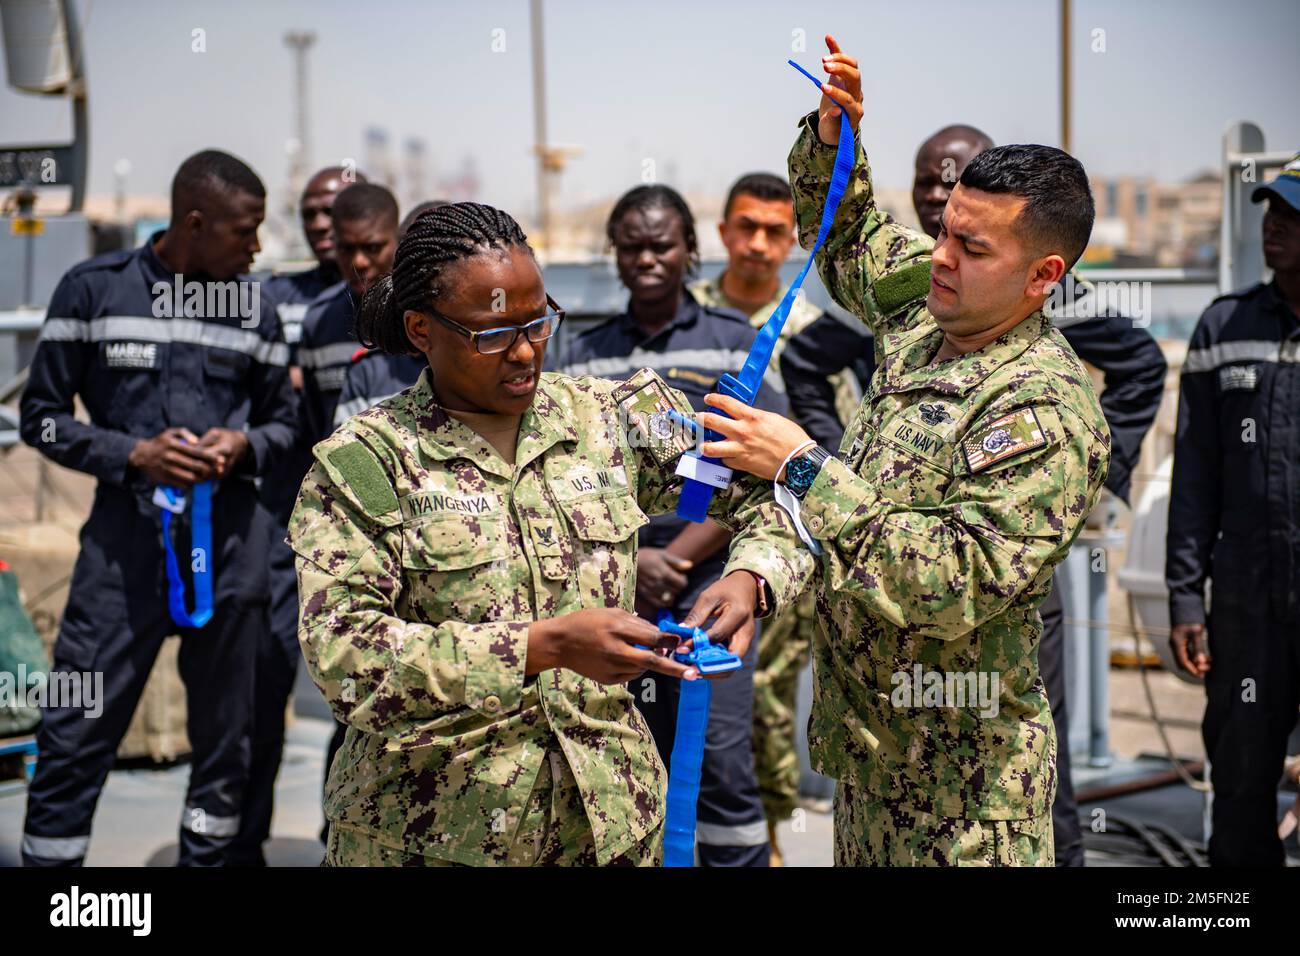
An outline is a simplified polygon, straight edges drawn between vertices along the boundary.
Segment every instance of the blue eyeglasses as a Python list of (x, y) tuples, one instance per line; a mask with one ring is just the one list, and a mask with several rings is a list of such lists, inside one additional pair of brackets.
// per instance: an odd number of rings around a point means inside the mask
[(445, 326), (456, 331), (470, 340), (471, 345), (481, 354), (497, 354), (508, 351), (513, 347), (519, 335), (524, 333), (530, 343), (539, 344), (555, 334), (567, 313), (548, 294), (546, 300), (551, 311), (539, 318), (520, 326), (511, 326), (478, 331), (474, 331), (435, 311), (429, 310), (430, 314)]

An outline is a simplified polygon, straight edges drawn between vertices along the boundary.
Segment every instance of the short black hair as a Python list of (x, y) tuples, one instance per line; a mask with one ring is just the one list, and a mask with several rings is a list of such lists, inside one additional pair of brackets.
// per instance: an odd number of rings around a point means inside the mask
[(1050, 146), (1016, 144), (993, 147), (976, 155), (965, 168), (958, 182), (964, 187), (997, 194), (1010, 194), (1027, 200), (1016, 222), (1023, 228), (1027, 245), (1039, 254), (1061, 254), (1068, 270), (1077, 262), (1088, 244), (1095, 218), (1095, 207), (1086, 172), (1078, 160), (1062, 150)]
[(417, 216), (397, 246), (392, 273), (375, 282), (367, 292), (359, 309), (356, 325), (357, 338), (363, 345), (396, 355), (420, 355), (406, 335), (404, 317), (406, 310), (429, 312), (434, 301), (446, 291), (443, 271), (445, 267), (495, 250), (502, 253), (517, 246), (532, 254), (525, 235), (516, 220), (504, 211), (480, 203), (461, 202), (442, 205), (428, 210)]
[(429, 211), (450, 204), (447, 200), (436, 199), (421, 202), (411, 209), (402, 220), (398, 227), (397, 238), (399, 242), (405, 235), (416, 220)]
[(215, 196), (222, 193), (243, 192), (259, 199), (265, 199), (266, 191), (262, 181), (248, 164), (233, 155), (219, 150), (210, 149), (194, 154), (183, 161), (173, 178), (171, 186), (171, 223), (178, 223), (189, 212), (194, 209), (211, 214), (215, 212), (212, 201)]
[(688, 272), (693, 274), (699, 264), (699, 258), (694, 216), (684, 198), (674, 188), (661, 184), (652, 184), (634, 187), (619, 198), (609, 215), (606, 226), (606, 236), (612, 246), (615, 241), (615, 229), (629, 213), (650, 208), (668, 208), (677, 212), (682, 223), (684, 240), (688, 250), (689, 260)]
[(774, 174), (763, 172), (753, 172), (740, 177), (732, 186), (728, 193), (723, 212), (724, 222), (729, 216), (735, 201), (740, 195), (748, 195), (764, 201), (786, 201), (793, 202), (793, 195), (788, 182), (783, 178)]
[(396, 225), (399, 218), (399, 209), (396, 199), (388, 189), (378, 184), (366, 183), (355, 183), (340, 191), (337, 195), (331, 208), (331, 219), (350, 222), (379, 219)]

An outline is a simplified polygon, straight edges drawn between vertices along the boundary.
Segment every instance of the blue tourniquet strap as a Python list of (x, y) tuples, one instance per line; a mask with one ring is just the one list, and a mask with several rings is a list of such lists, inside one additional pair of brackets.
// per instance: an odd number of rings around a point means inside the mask
[(664, 867), (693, 867), (697, 809), (711, 697), (711, 680), (701, 678), (691, 681), (681, 681), (675, 740), (670, 765), (664, 839)]
[[(675, 739), (671, 757), (667, 794), (664, 845), (664, 867), (693, 867), (697, 811), (711, 698), (711, 681), (702, 677), (693, 681), (681, 680)], [(739, 669), (741, 661), (720, 645), (712, 645), (704, 630), (684, 627), (673, 622), (669, 611), (661, 610), (658, 617), (660, 631), (693, 640), (690, 654), (678, 653), (675, 657), (679, 661), (692, 664), (703, 674)]]
[(173, 514), (181, 513), (186, 505), (186, 498), (173, 487), (160, 486), (158, 492), (164, 500), (155, 495), (155, 500), (160, 506), (168, 586), (168, 602), (170, 615), (178, 626), (186, 628), (202, 628), (213, 617), (213, 567), (211, 505), (213, 486), (212, 481), (204, 481), (192, 487), (188, 503), (191, 511), (191, 556), (197, 555), (197, 560), (191, 559), (195, 596), (195, 607), (192, 613), (185, 607), (185, 586), (172, 540), (171, 527)]
[[(759, 332), (739, 375), (723, 374), (717, 384), (716, 391), (749, 405), (753, 404), (795, 298), (832, 226), (838, 206), (848, 185), (855, 149), (854, 135), (846, 113), (840, 110), (840, 134), (832, 178), (828, 190), (817, 239), (798, 275), (788, 288), (781, 302)], [(713, 485), (687, 477), (680, 495), (677, 510), (677, 516), (696, 522), (704, 521), (715, 490)], [(793, 60), (787, 62), (821, 89), (822, 83)], [(722, 437), (715, 432), (707, 429), (703, 440), (716, 441)], [(717, 459), (699, 455), (705, 461), (717, 464)], [(722, 414), (717, 408), (707, 407), (707, 411)]]

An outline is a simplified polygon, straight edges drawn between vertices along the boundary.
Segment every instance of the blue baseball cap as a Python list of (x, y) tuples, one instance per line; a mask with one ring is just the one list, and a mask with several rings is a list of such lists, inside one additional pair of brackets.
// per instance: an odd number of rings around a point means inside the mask
[(1290, 206), (1293, 210), (1300, 211), (1300, 153), (1296, 153), (1284, 166), (1277, 177), (1271, 181), (1261, 184), (1254, 189), (1251, 195), (1252, 202), (1257, 203), (1268, 197), (1275, 197)]

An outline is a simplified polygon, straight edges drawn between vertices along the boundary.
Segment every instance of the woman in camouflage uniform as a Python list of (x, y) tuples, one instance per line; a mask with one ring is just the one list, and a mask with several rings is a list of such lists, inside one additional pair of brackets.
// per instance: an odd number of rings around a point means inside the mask
[[(657, 642), (658, 630), (632, 614), (637, 532), (651, 513), (674, 508), (682, 480), (674, 475), (675, 461), (691, 442), (667, 413), (691, 414), (689, 402), (647, 369), (622, 383), (541, 373), (543, 349), (564, 315), (545, 293), (539, 268), (515, 220), (488, 206), (461, 202), (434, 210), (417, 220), (398, 248), (393, 274), (368, 291), (357, 323), (360, 341), (393, 354), (423, 355), (429, 366), (415, 386), (350, 419), (316, 449), (289, 528), (299, 575), (300, 639), (312, 677), (349, 733), (327, 780), (328, 865), (653, 864), (659, 859), (665, 776), (651, 737), (623, 683), (647, 670), (692, 679), (696, 671), (641, 647)], [(811, 568), (765, 484), (746, 478), (716, 496), (715, 517), (737, 530), (726, 575), (697, 601), (687, 624), (718, 617), (710, 632), (742, 654), (750, 640), (758, 598), (784, 602)]]

